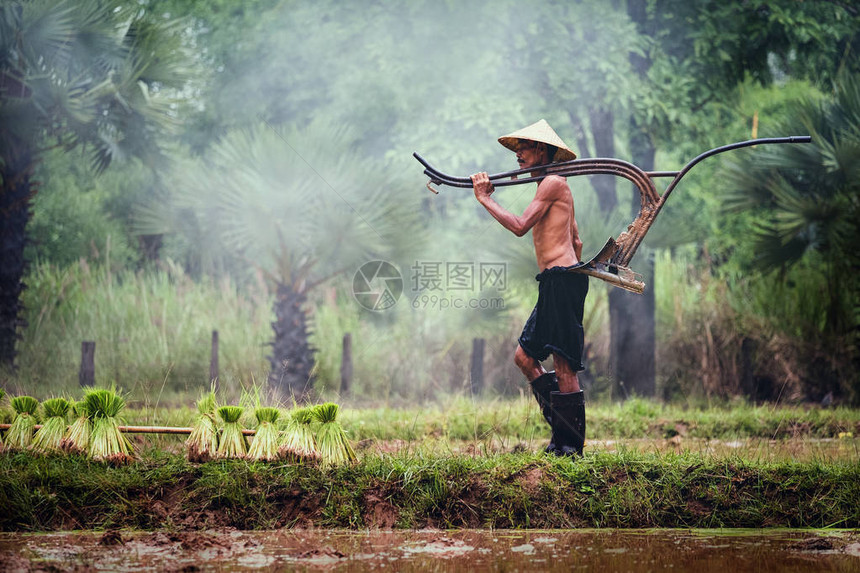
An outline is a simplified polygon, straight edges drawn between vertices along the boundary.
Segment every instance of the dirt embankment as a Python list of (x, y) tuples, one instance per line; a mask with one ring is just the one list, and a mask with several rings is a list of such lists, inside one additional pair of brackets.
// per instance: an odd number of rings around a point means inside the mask
[(482, 457), (452, 456), (429, 459), (367, 456), (357, 464), (330, 470), (285, 464), (262, 464), (226, 461), (192, 464), (178, 456), (161, 454), (118, 469), (80, 459), (60, 457), (48, 458), (0, 454), (0, 529), (7, 531), (129, 528), (151, 530), (188, 531), (227, 527), (245, 530), (306, 527), (369, 528), (437, 528), (708, 527), (822, 527), (837, 523), (842, 527), (860, 527), (860, 466), (853, 464), (774, 464), (732, 463), (700, 457), (689, 458), (638, 454), (589, 456), (577, 461), (529, 454)]

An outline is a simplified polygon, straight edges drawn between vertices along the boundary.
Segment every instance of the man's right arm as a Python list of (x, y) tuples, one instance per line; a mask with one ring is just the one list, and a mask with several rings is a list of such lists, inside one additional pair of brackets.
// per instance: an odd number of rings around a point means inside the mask
[(495, 202), (490, 196), (494, 189), (491, 184), (486, 173), (480, 173), (472, 176), (473, 185), (476, 198), (493, 217), (507, 229), (519, 237), (527, 233), (546, 212), (553, 200), (553, 189), (552, 184), (539, 186), (537, 194), (521, 216), (514, 215)]

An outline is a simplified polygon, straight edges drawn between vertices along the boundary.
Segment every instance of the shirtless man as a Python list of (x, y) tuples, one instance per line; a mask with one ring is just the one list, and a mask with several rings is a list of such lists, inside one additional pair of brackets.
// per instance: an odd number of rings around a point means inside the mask
[[(575, 219), (572, 195), (565, 178), (550, 174), (539, 182), (536, 195), (520, 217), (502, 207), (491, 198), (494, 188), (486, 173), (478, 173), (471, 177), (476, 198), (499, 223), (519, 237), (532, 230), (537, 263), (541, 272), (536, 277), (540, 284), (538, 301), (525, 326), (513, 359), (527, 378), (546, 418), (552, 429), (552, 439), (545, 451), (559, 455), (581, 455), (584, 443), (585, 427), (584, 400), (577, 373), (583, 369), (582, 360), (584, 337), (582, 324), (584, 303), (588, 288), (588, 276), (568, 270), (580, 263), (582, 246)], [(520, 168), (538, 167), (549, 163), (570, 160), (576, 157), (545, 121), (541, 121), (499, 139), (500, 143), (515, 152)], [(552, 353), (555, 372), (546, 372), (541, 364)], [(533, 177), (544, 173), (540, 169), (530, 172)]]

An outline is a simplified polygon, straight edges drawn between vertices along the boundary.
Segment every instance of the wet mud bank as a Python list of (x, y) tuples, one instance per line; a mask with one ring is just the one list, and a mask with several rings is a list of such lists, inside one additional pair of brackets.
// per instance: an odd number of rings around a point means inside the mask
[(182, 456), (153, 452), (130, 466), (114, 468), (73, 457), (35, 457), (28, 454), (0, 454), (0, 531), (47, 531), (124, 528), (137, 530), (196, 531), (227, 527), (245, 530), (320, 527), (325, 528), (492, 528), (496, 529), (617, 528), (681, 527), (685, 528), (860, 527), (860, 463), (774, 463), (717, 460), (695, 455), (594, 454), (577, 461), (532, 454), (507, 454), (477, 457), (366, 456), (354, 465), (328, 470), (308, 466), (221, 461), (190, 465)]
[(388, 568), (399, 571), (569, 571), (575, 569), (600, 571), (673, 570), (723, 573), (727, 570), (789, 573), (804, 571), (856, 571), (860, 563), (860, 536), (855, 532), (778, 531), (650, 530), (517, 531), (511, 530), (403, 531), (284, 530), (251, 532), (222, 530), (191, 532), (141, 532), (112, 530), (102, 534), (69, 532), (46, 534), (0, 533), (0, 566), (5, 571), (80, 571), (84, 570), (163, 571), (333, 570), (366, 571)]

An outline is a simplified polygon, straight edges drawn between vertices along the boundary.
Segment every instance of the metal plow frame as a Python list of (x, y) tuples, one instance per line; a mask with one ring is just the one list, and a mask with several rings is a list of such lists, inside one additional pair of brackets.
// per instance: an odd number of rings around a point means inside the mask
[[(570, 270), (599, 278), (617, 287), (641, 294), (646, 286), (640, 275), (631, 270), (628, 265), (666, 201), (679, 182), (696, 164), (709, 157), (723, 152), (750, 146), (769, 144), (811, 143), (811, 136), (791, 136), (787, 137), (754, 139), (714, 148), (699, 155), (689, 162), (680, 171), (645, 171), (626, 161), (610, 158), (580, 159), (533, 168), (516, 170), (489, 176), (495, 187), (518, 185), (538, 181), (550, 174), (568, 177), (584, 175), (609, 174), (625, 178), (632, 182), (639, 191), (641, 201), (639, 214), (616, 239), (610, 237), (602, 249), (590, 260)], [(412, 154), (425, 168), (424, 172), (430, 179), (427, 186), (433, 193), (438, 193), (430, 184), (464, 188), (472, 188), (470, 177), (456, 177), (440, 172), (417, 153)], [(657, 192), (654, 181), (657, 177), (673, 177), (662, 195)], [(544, 176), (517, 178), (534, 171), (545, 171)]]

